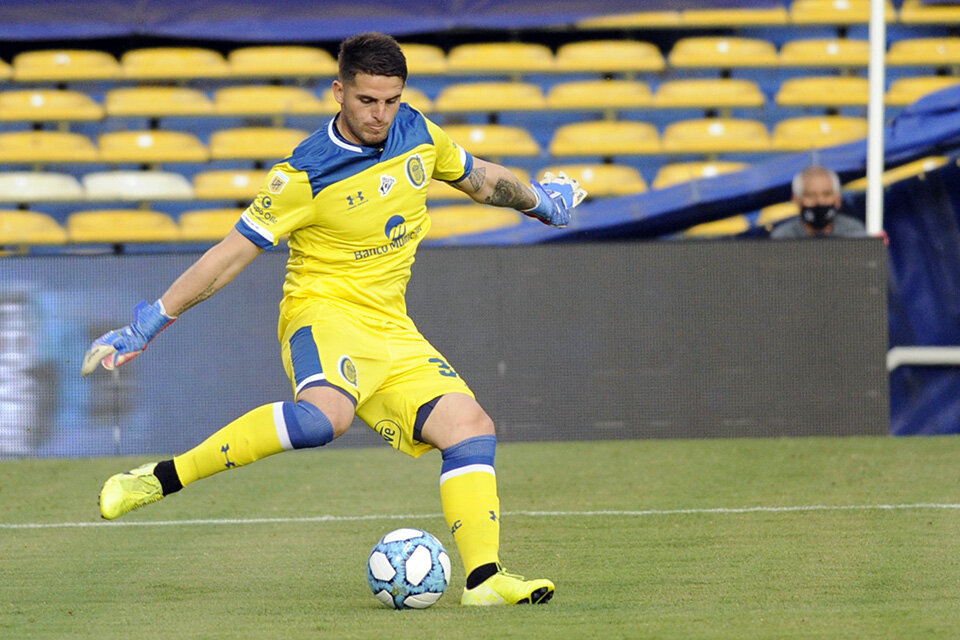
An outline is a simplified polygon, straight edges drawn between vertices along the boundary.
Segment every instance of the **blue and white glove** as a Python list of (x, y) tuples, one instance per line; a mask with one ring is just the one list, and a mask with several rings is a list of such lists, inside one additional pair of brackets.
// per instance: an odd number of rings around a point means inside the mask
[(567, 226), (570, 220), (570, 210), (580, 204), (587, 194), (577, 181), (560, 172), (556, 175), (546, 172), (540, 181), (532, 181), (531, 186), (538, 199), (536, 204), (532, 209), (521, 211), (526, 215), (539, 219), (542, 223), (561, 228)]
[(143, 301), (135, 306), (133, 323), (117, 330), (110, 331), (94, 341), (85, 354), (81, 369), (81, 375), (85, 377), (92, 373), (98, 364), (102, 364), (105, 369), (112, 370), (135, 358), (142, 353), (153, 339), (177, 318), (168, 315), (159, 299), (151, 305)]

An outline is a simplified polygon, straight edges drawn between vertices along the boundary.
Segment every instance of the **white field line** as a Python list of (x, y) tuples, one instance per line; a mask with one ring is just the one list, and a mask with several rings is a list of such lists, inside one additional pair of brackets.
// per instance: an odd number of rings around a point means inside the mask
[[(775, 513), (853, 511), (953, 510), (960, 510), (960, 504), (950, 503), (915, 503), (911, 504), (839, 505), (809, 505), (770, 507), (759, 506), (736, 508), (701, 508), (679, 509), (563, 511), (545, 511), (525, 510), (504, 512), (502, 516), (551, 517), (639, 517), (689, 515)], [(154, 521), (138, 521), (124, 520), (109, 522), (100, 520), (94, 521), (47, 523), (0, 523), (0, 530), (71, 528), (132, 526), (137, 527), (221, 525), (358, 522), (372, 520), (408, 520), (442, 518), (442, 514), (436, 513), (420, 514), (382, 514), (343, 516), (330, 515), (306, 517), (194, 519)]]

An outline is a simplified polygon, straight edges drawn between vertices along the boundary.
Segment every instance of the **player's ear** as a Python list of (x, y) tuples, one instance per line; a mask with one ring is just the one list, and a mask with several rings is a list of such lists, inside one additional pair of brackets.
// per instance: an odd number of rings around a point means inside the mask
[(335, 79), (332, 84), (333, 95), (337, 103), (342, 105), (344, 102), (344, 88), (342, 84), (339, 79)]

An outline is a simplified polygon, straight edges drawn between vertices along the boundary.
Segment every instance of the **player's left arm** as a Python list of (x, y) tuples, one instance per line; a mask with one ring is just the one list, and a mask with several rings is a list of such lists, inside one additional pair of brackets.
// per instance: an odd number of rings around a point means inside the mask
[(562, 173), (557, 176), (547, 173), (540, 182), (534, 181), (528, 184), (502, 165), (474, 158), (470, 172), (457, 181), (449, 184), (469, 195), (476, 202), (497, 206), (514, 208), (551, 226), (564, 227), (570, 222), (570, 210), (580, 204), (587, 194), (577, 181)]

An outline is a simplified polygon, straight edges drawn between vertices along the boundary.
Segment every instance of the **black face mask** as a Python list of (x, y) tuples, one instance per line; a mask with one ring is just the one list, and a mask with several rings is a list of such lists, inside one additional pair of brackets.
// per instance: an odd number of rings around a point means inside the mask
[(808, 207), (803, 207), (801, 211), (801, 217), (803, 221), (818, 230), (824, 229), (834, 220), (837, 214), (837, 209), (832, 205), (815, 205)]

